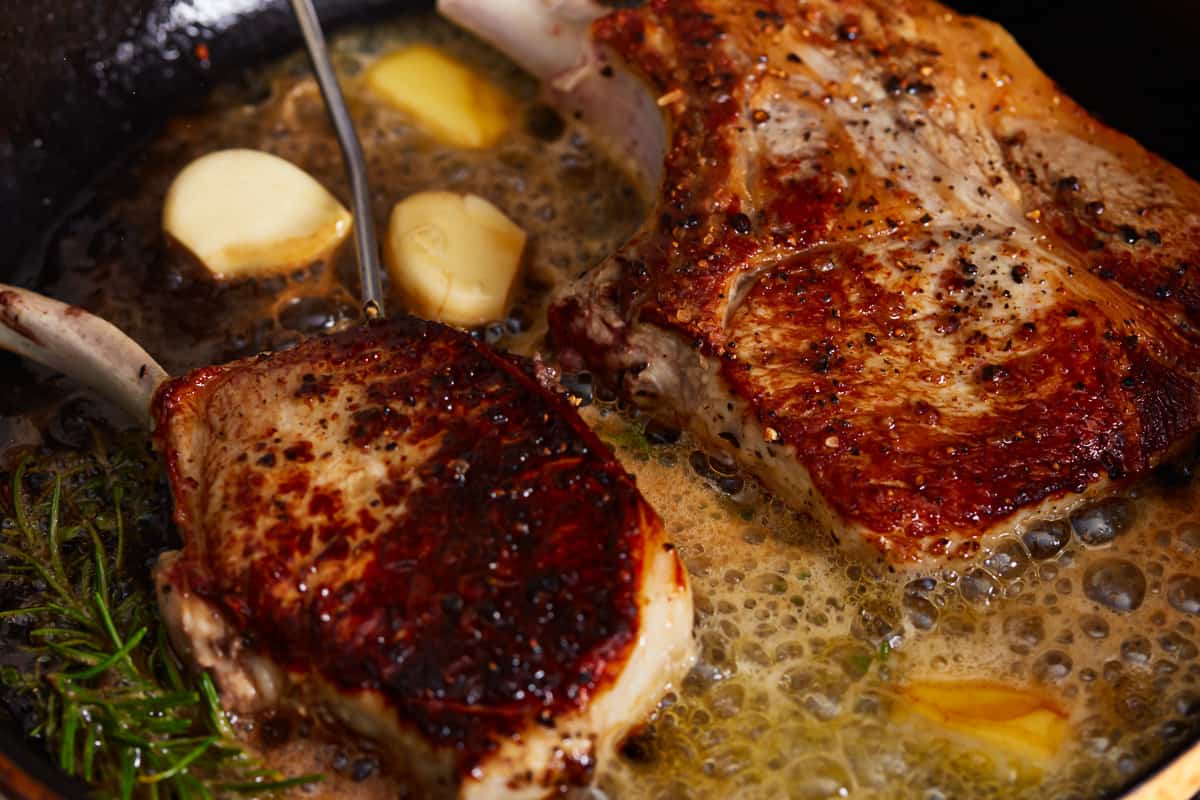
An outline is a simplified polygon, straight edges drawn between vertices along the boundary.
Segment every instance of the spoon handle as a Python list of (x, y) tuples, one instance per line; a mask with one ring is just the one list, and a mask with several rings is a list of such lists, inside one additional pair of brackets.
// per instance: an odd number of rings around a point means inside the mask
[(311, 0), (291, 0), (292, 7), (303, 34), (310, 59), (342, 152), (351, 185), (355, 244), (360, 277), (363, 314), (370, 320), (384, 317), (379, 250), (372, 214), (364, 157), (331, 62), (318, 17)]

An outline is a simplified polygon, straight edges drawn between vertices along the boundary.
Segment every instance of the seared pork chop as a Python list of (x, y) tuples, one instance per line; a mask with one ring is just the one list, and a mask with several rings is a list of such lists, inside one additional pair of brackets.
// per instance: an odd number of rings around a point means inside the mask
[[(631, 242), (564, 292), (551, 309), (551, 331), (567, 362), (604, 372), (653, 415), (684, 425), (712, 448), (726, 449), (791, 505), (812, 511), (848, 543), (900, 562), (974, 553), (985, 535), (1064, 508), (1119, 481), (1140, 476), (1196, 434), (1200, 416), (1200, 188), (1172, 166), (1100, 124), (1059, 92), (1000, 27), (923, 0), (813, 0), (789, 3), (722, 0), (656, 0), (636, 9), (608, 12), (590, 3), (520, 3), (524, 13), (487, 11), (471, 0), (442, 0), (443, 11), (493, 41), (544, 78), (551, 92), (614, 135), (657, 189), (655, 211)], [(625, 66), (650, 90), (640, 101)], [(518, 41), (547, 41), (528, 55)]]
[(158, 573), (160, 601), (177, 647), (217, 677), (226, 707), (237, 712), (281, 705), (328, 720), (376, 740), (388, 760), (422, 797), (535, 797), (588, 779), (598, 758), (653, 709), (666, 685), (690, 655), (691, 599), (683, 566), (631, 479), (570, 407), (509, 359), (444, 326), (404, 318), (306, 342), (289, 351), (196, 371), (162, 385), (154, 402), (155, 435), (171, 474), (183, 551), (165, 556)]

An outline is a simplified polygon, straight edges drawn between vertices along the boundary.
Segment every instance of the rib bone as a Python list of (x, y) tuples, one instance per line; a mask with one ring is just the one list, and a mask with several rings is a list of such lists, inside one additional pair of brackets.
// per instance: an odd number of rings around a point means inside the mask
[(24, 289), (0, 284), (0, 347), (61, 372), (84, 383), (115, 403), (141, 424), (148, 425), (150, 400), (157, 386), (168, 377), (164, 369), (137, 343), (110, 323), (81, 309)]

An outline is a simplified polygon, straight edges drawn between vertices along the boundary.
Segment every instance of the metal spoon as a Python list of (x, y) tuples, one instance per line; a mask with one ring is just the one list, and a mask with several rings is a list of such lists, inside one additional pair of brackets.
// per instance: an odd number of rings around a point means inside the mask
[[(73, 307), (22, 288), (0, 284), (0, 350), (9, 350), (74, 377), (117, 403), (139, 422), (148, 423), (150, 400), (157, 386), (169, 377), (162, 367), (134, 341), (106, 321)], [(378, 247), (373, 224), (362, 152), (327, 54), (326, 47), (311, 0), (292, 0), (325, 101), (340, 143), (352, 186), (356, 251), (359, 264), (364, 315), (370, 320), (384, 317)]]
[(356, 253), (359, 270), (363, 313), (367, 319), (378, 319), (384, 317), (379, 250), (372, 214), (363, 153), (330, 60), (326, 44), (312, 0), (291, 0), (292, 7), (303, 34), (310, 59), (329, 115), (335, 129), (351, 185)]

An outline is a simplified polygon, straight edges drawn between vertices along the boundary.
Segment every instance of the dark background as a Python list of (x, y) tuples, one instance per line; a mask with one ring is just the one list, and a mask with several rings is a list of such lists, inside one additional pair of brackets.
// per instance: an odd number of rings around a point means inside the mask
[(1200, 180), (1200, 3), (1195, 0), (1140, 0), (1120, 3), (1090, 0), (948, 0), (958, 11), (985, 16), (1003, 24), (1034, 59), (1067, 93), (1109, 125), (1133, 137)]

